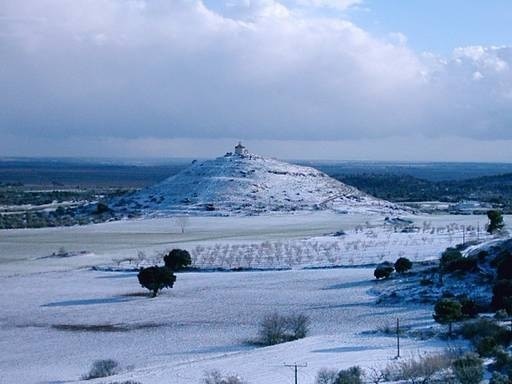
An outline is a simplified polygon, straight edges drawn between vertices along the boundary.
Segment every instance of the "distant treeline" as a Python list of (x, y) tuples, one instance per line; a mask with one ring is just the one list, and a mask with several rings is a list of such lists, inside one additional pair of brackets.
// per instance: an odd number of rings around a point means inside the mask
[(380, 198), (396, 202), (442, 201), (449, 202), (457, 202), (463, 200), (474, 200), (491, 203), (495, 206), (500, 207), (507, 213), (512, 212), (512, 173), (500, 175), (479, 177), (465, 180), (430, 181), (407, 175), (362, 173), (355, 175), (331, 175), (335, 178), (347, 184), (352, 185), (367, 193)]

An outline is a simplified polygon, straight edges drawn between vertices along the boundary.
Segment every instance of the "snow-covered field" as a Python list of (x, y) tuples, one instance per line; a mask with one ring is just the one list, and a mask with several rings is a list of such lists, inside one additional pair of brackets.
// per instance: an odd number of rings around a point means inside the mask
[[(420, 216), (412, 218), (421, 231), (414, 233), (397, 233), (384, 227), (382, 217), (363, 215), (338, 215), (327, 212), (294, 215), (247, 217), (192, 217), (183, 235), (172, 219), (159, 219), (119, 222), (81, 227), (0, 231), (0, 349), (0, 383), (51, 383), (76, 382), (95, 359), (113, 358), (131, 369), (126, 373), (109, 381), (134, 378), (145, 384), (181, 383), (186, 384), (199, 383), (205, 369), (216, 369), (238, 373), (254, 384), (270, 384), (291, 380), (292, 373), (283, 363), (308, 363), (308, 367), (300, 370), (299, 383), (312, 384), (317, 371), (322, 367), (341, 368), (356, 364), (366, 367), (383, 366), (394, 357), (394, 340), (387, 337), (363, 334), (399, 317), (407, 324), (418, 326), (432, 325), (431, 309), (427, 307), (395, 306), (375, 306), (371, 290), (377, 283), (372, 279), (373, 268), (357, 267), (333, 269), (293, 269), (284, 271), (180, 273), (175, 287), (155, 299), (145, 297), (134, 273), (97, 272), (85, 267), (112, 263), (113, 259), (143, 251), (149, 255), (174, 247), (214, 249), (217, 245), (242, 248), (264, 243), (281, 244), (285, 253), (285, 244), (311, 246), (341, 242), (345, 244), (360, 240), (357, 250), (339, 245), (342, 265), (352, 257), (354, 266), (378, 261), (383, 247), (379, 242), (388, 237), (389, 257), (401, 255), (418, 259), (436, 257), (446, 246), (462, 242), (462, 223), (468, 238), (472, 236), (468, 226), (484, 225), (486, 218), (476, 216)], [(258, 348), (248, 344), (248, 340), (256, 336), (262, 316), (275, 311), (285, 314), (304, 313), (312, 318), (311, 335), (305, 339), (268, 348)], [(446, 347), (442, 342), (407, 339), (403, 341), (404, 355)], [(47, 256), (61, 247), (74, 251), (86, 250), (90, 253), (63, 258)], [(343, 238), (326, 236), (340, 230), (347, 232)], [(452, 228), (453, 232), (439, 231), (434, 228)], [(430, 223), (430, 229), (423, 231), (424, 222)], [(309, 263), (298, 263), (291, 266), (302, 267)]]

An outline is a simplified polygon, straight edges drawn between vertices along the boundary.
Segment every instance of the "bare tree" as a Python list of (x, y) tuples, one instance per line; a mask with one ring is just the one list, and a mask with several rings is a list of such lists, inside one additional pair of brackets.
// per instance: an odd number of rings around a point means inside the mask
[(181, 233), (185, 233), (185, 230), (189, 223), (189, 217), (187, 216), (177, 216), (176, 218), (175, 216), (175, 221), (176, 225), (180, 228), (181, 232)]

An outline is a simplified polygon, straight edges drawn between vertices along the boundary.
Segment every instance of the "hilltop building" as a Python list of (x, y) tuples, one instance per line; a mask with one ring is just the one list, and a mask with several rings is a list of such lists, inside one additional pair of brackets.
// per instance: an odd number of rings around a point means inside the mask
[(240, 141), (235, 147), (235, 154), (241, 156), (247, 156), (249, 153), (245, 146), (242, 145)]

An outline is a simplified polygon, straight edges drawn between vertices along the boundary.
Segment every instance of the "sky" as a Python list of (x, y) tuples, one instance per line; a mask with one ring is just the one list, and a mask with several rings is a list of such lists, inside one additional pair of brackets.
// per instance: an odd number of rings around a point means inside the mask
[(21, 0), (0, 2), (0, 156), (171, 157), (212, 157), (222, 155), (241, 139), (252, 152), (285, 159), (442, 161), (512, 161), (512, 5), (509, 1), (311, 0)]

